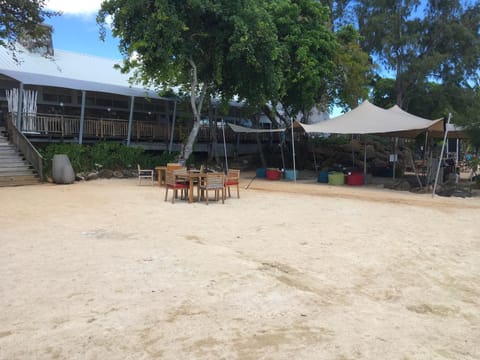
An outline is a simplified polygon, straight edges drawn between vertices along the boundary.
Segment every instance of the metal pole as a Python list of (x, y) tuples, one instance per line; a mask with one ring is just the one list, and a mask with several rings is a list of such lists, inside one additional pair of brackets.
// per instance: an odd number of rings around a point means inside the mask
[(173, 145), (174, 131), (176, 119), (176, 113), (177, 105), (177, 101), (174, 101), (174, 107), (172, 119), (172, 124), (170, 137), (170, 141), (168, 151), (170, 154), (172, 151)]
[(367, 171), (367, 150), (366, 145), (367, 147), (366, 140), (366, 135), (364, 138), (364, 180), (365, 182)]
[(17, 127), (21, 132), (21, 126), (23, 111), (23, 94), (24, 86), (23, 82), (20, 82), (18, 94), (17, 116)]
[(456, 140), (456, 156), (455, 163), (456, 167), (458, 166), (459, 158), (459, 149), (460, 143), (458, 137)]
[(397, 155), (396, 157), (397, 143), (398, 139), (396, 136), (394, 139), (393, 160), (393, 172), (392, 177), (393, 175), (393, 180), (395, 180), (396, 172), (396, 165)]
[(78, 139), (80, 146), (83, 142), (83, 138), (84, 124), (85, 111), (86, 95), (86, 91), (84, 90), (82, 90), (82, 100), (81, 109), (80, 120), (79, 135), (79, 139)]
[(291, 133), (292, 149), (293, 167), (293, 173), (294, 181), (296, 184), (296, 169), (295, 154), (295, 150), (294, 135), (293, 124), (294, 126), (294, 121), (292, 118), (291, 125)]
[(355, 161), (354, 146), (353, 142), (354, 140), (354, 136), (352, 133), (351, 140), (351, 147), (352, 163), (352, 168), (356, 167), (355, 166)]
[(127, 141), (127, 146), (130, 146), (131, 138), (131, 133), (133, 120), (134, 108), (134, 101), (135, 97), (133, 96), (131, 96), (130, 103), (130, 109), (128, 126)]
[(225, 124), (223, 118), (222, 121), (222, 125), (223, 139), (224, 147), (225, 161), (227, 173), (228, 173), (228, 164), (227, 151), (226, 147), (225, 132)]
[(443, 156), (446, 142), (448, 134), (448, 126), (450, 123), (451, 117), (451, 113), (449, 113), (448, 122), (447, 120), (447, 125), (445, 128), (445, 132), (442, 146), (436, 174), (434, 185), (432, 193), (432, 197), (434, 197), (438, 180), (440, 170), (442, 163)]

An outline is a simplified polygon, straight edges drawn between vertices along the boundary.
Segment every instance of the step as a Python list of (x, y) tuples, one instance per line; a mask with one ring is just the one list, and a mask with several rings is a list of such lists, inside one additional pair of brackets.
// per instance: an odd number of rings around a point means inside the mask
[(0, 176), (8, 176), (27, 175), (31, 175), (33, 174), (33, 170), (28, 168), (0, 168)]
[(18, 153), (18, 152), (14, 146), (0, 146), (0, 153), (11, 152), (13, 152)]
[(0, 176), (0, 187), (13, 186), (35, 185), (41, 184), (41, 183), (40, 179), (36, 176), (32, 175), (28, 176)]
[(16, 158), (23, 159), (23, 156), (19, 153), (15, 151), (11, 151), (3, 150), (5, 151), (0, 150), (0, 159), (12, 158)]
[(1, 165), (10, 164), (22, 164), (27, 166), (31, 165), (23, 159), (17, 156), (12, 156), (10, 157), (0, 157), (0, 167)]
[(0, 161), (0, 170), (10, 170), (8, 169), (14, 170), (25, 169), (32, 170), (32, 168), (29, 164), (21, 163), (16, 163), (12, 162), (6, 163), (1, 163)]
[(22, 159), (23, 161), (23, 156), (20, 154), (16, 152), (14, 152), (0, 151), (0, 163), (2, 160), (11, 159), (15, 159), (13, 158)]
[(32, 167), (30, 165), (23, 162), (0, 162), (0, 169), (4, 170), (11, 169), (30, 169), (31, 171)]
[(16, 150), (16, 147), (15, 146), (8, 143), (9, 144), (0, 144), (0, 150), (7, 150), (12, 149)]

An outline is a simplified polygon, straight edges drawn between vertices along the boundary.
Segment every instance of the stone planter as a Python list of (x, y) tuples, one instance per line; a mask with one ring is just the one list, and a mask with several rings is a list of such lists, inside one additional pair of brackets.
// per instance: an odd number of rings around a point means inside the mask
[(67, 155), (63, 154), (57, 154), (53, 156), (52, 163), (52, 178), (55, 184), (70, 184), (74, 183), (75, 179), (75, 174), (72, 166)]

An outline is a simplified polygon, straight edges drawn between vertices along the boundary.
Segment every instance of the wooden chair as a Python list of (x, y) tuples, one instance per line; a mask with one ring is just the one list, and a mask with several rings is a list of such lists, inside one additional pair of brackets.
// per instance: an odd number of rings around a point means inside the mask
[(186, 176), (186, 171), (182, 169), (177, 169), (179, 170), (166, 171), (166, 182), (165, 187), (166, 185), (165, 196), (165, 201), (167, 201), (168, 195), (168, 190), (171, 189), (173, 190), (172, 202), (173, 204), (178, 196), (178, 190), (181, 190), (181, 198), (187, 197), (189, 188), (189, 182), (184, 180), (178, 180), (178, 174), (185, 174)]
[[(203, 180), (199, 185), (199, 189), (203, 192), (205, 192), (204, 198), (208, 206), (209, 198), (209, 190), (213, 190), (215, 194), (215, 200), (217, 200), (218, 202), (220, 190), (222, 195), (222, 203), (224, 203), (225, 197), (225, 192), (224, 179), (225, 177), (223, 173), (207, 173)], [(200, 195), (200, 190), (197, 196), (199, 201)]]
[(152, 187), (154, 183), (154, 170), (146, 169), (141, 169), (140, 165), (138, 163), (137, 165), (138, 171), (138, 175), (139, 185), (141, 185), (141, 180), (144, 179), (150, 179)]
[(239, 188), (240, 174), (240, 170), (234, 169), (229, 169), (227, 174), (225, 178), (225, 187), (228, 191), (228, 196), (231, 197), (230, 187), (232, 186), (236, 186), (237, 190), (237, 198), (239, 198)]

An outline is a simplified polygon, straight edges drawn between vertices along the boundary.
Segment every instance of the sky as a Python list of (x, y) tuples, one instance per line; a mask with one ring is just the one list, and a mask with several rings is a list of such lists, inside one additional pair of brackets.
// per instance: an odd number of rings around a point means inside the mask
[(49, 25), (53, 26), (53, 43), (54, 49), (58, 49), (71, 51), (103, 57), (117, 60), (121, 60), (121, 55), (118, 49), (118, 39), (113, 38), (109, 33), (103, 43), (99, 37), (99, 28), (96, 22), (96, 15), (103, 0), (46, 0), (46, 10), (62, 11), (62, 15), (54, 17), (45, 21)]

